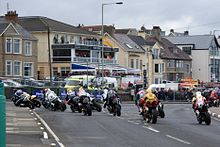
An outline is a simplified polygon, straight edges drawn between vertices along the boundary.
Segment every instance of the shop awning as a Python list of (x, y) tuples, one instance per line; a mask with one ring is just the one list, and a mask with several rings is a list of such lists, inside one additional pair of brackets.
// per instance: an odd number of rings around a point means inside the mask
[(95, 68), (88, 66), (88, 67), (85, 65), (76, 64), (72, 64), (71, 67), (72, 71), (88, 71), (86, 70), (91, 71), (95, 71)]

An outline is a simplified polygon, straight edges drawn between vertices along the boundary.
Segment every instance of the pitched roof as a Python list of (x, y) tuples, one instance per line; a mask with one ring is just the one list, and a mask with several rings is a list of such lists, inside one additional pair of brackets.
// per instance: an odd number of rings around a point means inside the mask
[(195, 49), (205, 49), (205, 50), (209, 48), (214, 38), (214, 35), (195, 35), (191, 36), (178, 36), (172, 37), (168, 36), (170, 37), (164, 37), (173, 43), (177, 45), (191, 44), (195, 46)]
[(140, 46), (149, 45), (147, 46), (152, 46), (157, 42), (155, 41), (145, 40), (143, 37), (139, 36), (132, 35), (128, 35), (129, 38), (133, 41)]
[(35, 16), (31, 17), (19, 17), (18, 19), (18, 23), (22, 25), (23, 27), (29, 31), (47, 31), (49, 25), (51, 31), (65, 32), (69, 33), (73, 33), (87, 35), (96, 35), (97, 37), (97, 34), (80, 28), (74, 26), (61, 22), (45, 17), (38, 16)]
[(145, 52), (143, 48), (137, 44), (131, 39), (127, 36), (129, 35), (121, 34), (115, 34), (114, 37), (126, 50), (126, 51), (131, 52), (136, 52), (143, 53)]
[(0, 21), (0, 35), (3, 33), (9, 24), (10, 23), (1, 23)]
[(4, 33), (5, 29), (8, 29), (6, 28), (10, 25), (13, 25), (14, 28), (24, 40), (25, 39), (37, 40), (31, 33), (26, 30), (20, 25), (17, 23), (13, 21), (9, 21), (5, 20), (2, 16), (0, 19), (0, 34)]
[(164, 50), (163, 48), (162, 51), (160, 55), (162, 59), (169, 59), (184, 60), (192, 60), (190, 56), (183, 51), (175, 45), (165, 38), (161, 38), (161, 41), (158, 42), (163, 46)]

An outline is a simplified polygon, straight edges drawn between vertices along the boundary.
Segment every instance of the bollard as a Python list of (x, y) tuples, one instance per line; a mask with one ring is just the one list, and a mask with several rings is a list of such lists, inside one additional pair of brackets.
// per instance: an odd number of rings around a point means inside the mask
[(6, 99), (4, 95), (0, 95), (0, 147), (4, 147), (6, 146), (5, 142), (6, 144), (6, 114), (5, 107)]

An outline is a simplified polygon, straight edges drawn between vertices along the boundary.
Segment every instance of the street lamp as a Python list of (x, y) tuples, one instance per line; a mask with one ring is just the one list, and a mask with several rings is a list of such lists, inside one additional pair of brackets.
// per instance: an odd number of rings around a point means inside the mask
[[(122, 2), (116, 2), (114, 3), (102, 3), (102, 25), (101, 32), (102, 42), (101, 47), (102, 55), (101, 53), (102, 57), (102, 81), (103, 83), (104, 71), (104, 49), (103, 44), (104, 30), (104, 24), (103, 26), (104, 22), (104, 18), (103, 20), (104, 16), (103, 18), (104, 6), (107, 5), (122, 4), (124, 3)], [(101, 84), (102, 86), (102, 83)]]

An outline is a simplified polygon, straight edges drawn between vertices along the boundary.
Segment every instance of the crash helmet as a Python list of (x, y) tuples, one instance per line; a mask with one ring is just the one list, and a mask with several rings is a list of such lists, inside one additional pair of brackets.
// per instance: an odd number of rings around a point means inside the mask
[(150, 88), (149, 87), (146, 91), (146, 93), (152, 93), (152, 89)]
[(45, 88), (44, 90), (43, 88), (43, 92), (44, 94), (47, 93), (48, 89), (49, 88)]
[(16, 94), (19, 95), (23, 94), (23, 91), (20, 89), (16, 91)]
[(202, 95), (200, 91), (197, 91), (196, 93), (196, 97), (201, 97)]

